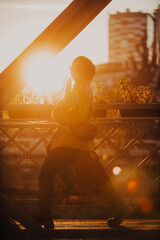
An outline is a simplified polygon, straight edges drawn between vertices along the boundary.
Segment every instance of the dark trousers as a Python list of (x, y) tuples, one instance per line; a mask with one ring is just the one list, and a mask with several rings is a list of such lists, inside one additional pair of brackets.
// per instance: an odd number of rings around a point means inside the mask
[(53, 187), (54, 179), (55, 175), (61, 172), (67, 175), (72, 173), (68, 171), (71, 167), (73, 170), (73, 185), (76, 185), (78, 189), (83, 191), (87, 193), (91, 193), (106, 199), (113, 204), (117, 204), (117, 198), (111, 182), (109, 178), (98, 159), (95, 154), (91, 154), (89, 151), (85, 151), (71, 148), (67, 147), (60, 147), (54, 149), (49, 153), (44, 162), (42, 166), (39, 178), (40, 202), (40, 213), (45, 215), (50, 214), (51, 210), (52, 197), (54, 192)]

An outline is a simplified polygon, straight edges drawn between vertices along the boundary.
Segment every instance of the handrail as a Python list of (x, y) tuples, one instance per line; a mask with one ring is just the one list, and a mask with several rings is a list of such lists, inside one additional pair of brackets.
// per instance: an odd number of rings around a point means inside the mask
[[(95, 104), (95, 108), (96, 110), (119, 109), (155, 109), (160, 110), (160, 103), (123, 103), (97, 103)], [(25, 106), (25, 107), (27, 106), (30, 111), (33, 108), (41, 109), (42, 108), (46, 108), (46, 107), (50, 109), (54, 109), (55, 107), (55, 105), (49, 104), (10, 104), (3, 106), (1, 110), (8, 110), (6, 111), (13, 110), (19, 110)]]
[[(100, 104), (95, 104), (95, 114), (94, 114), (96, 118), (110, 118), (114, 116), (114, 118), (138, 118), (145, 119), (154, 118), (160, 119), (160, 104), (158, 103), (146, 103), (148, 104), (143, 103), (137, 104), (133, 103), (129, 104), (110, 104), (102, 103)], [(9, 111), (8, 112), (8, 116), (10, 119), (33, 120), (48, 120), (53, 118), (55, 105), (49, 104), (18, 104), (14, 105), (10, 104), (10, 105), (5, 106), (1, 112), (0, 111), (1, 117), (0, 119), (3, 119), (3, 113), (2, 115), (3, 110)], [(117, 110), (113, 113), (111, 113), (110, 110)]]

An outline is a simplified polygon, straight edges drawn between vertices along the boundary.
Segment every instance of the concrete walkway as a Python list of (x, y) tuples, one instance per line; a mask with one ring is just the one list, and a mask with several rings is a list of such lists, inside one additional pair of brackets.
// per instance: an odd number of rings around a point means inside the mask
[(53, 237), (57, 239), (82, 239), (80, 238), (87, 239), (100, 239), (119, 240), (123, 239), (128, 240), (132, 239), (136, 240), (139, 239), (156, 240), (160, 239), (160, 220), (138, 220), (129, 219), (124, 221), (120, 227), (112, 229), (108, 228), (107, 221), (103, 220), (66, 220), (60, 219), (62, 220), (54, 220), (55, 228), (53, 232)]

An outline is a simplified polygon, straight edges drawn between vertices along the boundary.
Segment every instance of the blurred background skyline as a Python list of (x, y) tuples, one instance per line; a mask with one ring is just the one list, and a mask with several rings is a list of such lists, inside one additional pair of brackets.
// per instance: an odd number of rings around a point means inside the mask
[[(35, 0), (25, 1), (27, 0), (0, 0), (0, 28), (1, 32), (0, 45), (0, 73), (24, 50), (53, 20), (72, 0), (48, 0), (44, 1), (44, 0), (39, 1)], [(109, 58), (108, 41), (108, 24), (109, 14), (116, 13), (117, 11), (121, 12), (125, 12), (128, 7), (132, 11), (139, 11), (152, 13), (156, 8), (160, 2), (159, 0), (143, 0), (139, 1), (137, 0), (133, 1), (123, 0), (119, 1), (117, 0), (113, 0), (73, 41), (66, 48), (63, 52), (67, 57), (67, 61), (72, 61), (72, 59), (78, 55), (84, 55), (90, 58), (96, 64), (107, 62)]]

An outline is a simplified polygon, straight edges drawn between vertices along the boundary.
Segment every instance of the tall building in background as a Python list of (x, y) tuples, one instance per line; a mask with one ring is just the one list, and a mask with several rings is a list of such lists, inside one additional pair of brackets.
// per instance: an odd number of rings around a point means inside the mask
[(96, 82), (100, 81), (109, 86), (110, 85), (115, 82), (118, 77), (123, 76), (130, 80), (133, 85), (137, 86), (144, 85), (148, 85), (151, 83), (154, 88), (159, 93), (156, 95), (160, 94), (159, 90), (160, 82), (160, 4), (155, 11), (153, 15), (149, 13), (135, 12), (131, 12), (128, 10), (122, 13), (118, 12), (115, 14), (111, 14), (109, 20), (109, 63), (100, 65), (96, 67), (97, 73), (94, 80)]
[(156, 54), (156, 58), (157, 62), (156, 60), (157, 65), (160, 65), (160, 4), (157, 9), (156, 9), (154, 13), (155, 19), (155, 47), (156, 49), (155, 48)]
[(112, 62), (126, 62), (131, 57), (133, 57), (135, 61), (139, 62), (141, 59), (139, 51), (138, 52), (137, 47), (142, 45), (142, 40), (145, 36), (146, 37), (148, 46), (150, 50), (149, 51), (151, 56), (151, 46), (153, 42), (154, 34), (154, 23), (150, 15), (140, 12), (130, 12), (127, 8), (127, 11), (123, 13), (118, 12), (114, 15), (110, 15), (109, 24), (109, 61)]

